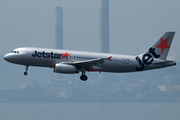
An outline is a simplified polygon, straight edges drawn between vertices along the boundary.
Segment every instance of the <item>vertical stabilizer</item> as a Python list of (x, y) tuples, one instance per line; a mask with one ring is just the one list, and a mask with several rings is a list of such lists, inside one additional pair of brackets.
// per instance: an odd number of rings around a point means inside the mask
[(152, 47), (150, 47), (146, 53), (152, 53), (153, 55), (153, 57), (165, 60), (166, 59), (171, 45), (175, 32), (166, 32)]

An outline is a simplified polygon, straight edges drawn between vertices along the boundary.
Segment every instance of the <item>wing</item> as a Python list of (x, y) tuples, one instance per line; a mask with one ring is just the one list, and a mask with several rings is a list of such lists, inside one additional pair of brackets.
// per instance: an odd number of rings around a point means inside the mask
[(105, 60), (109, 60), (110, 61), (112, 56), (107, 58), (102, 58), (90, 60), (79, 61), (71, 62), (63, 62), (63, 64), (66, 64), (75, 66), (79, 68), (84, 67), (90, 68), (90, 69), (95, 67), (95, 65), (98, 70), (103, 69), (96, 66), (99, 64), (103, 64)]

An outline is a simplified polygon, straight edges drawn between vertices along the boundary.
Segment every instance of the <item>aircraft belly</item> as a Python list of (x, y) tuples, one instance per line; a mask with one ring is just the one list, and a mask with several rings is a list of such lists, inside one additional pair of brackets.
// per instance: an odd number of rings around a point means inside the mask
[(28, 59), (27, 59), (23, 62), (24, 61), (20, 62), (26, 65), (32, 66), (36, 66), (49, 67), (53, 67), (52, 61), (44, 59), (37, 59), (39, 58), (35, 59), (30, 58)]
[(136, 65), (124, 64), (112, 64), (114, 65), (110, 64), (112, 65), (107, 65), (99, 66), (103, 68), (103, 71), (108, 72), (118, 72), (116, 73), (121, 72), (134, 72), (135, 70)]

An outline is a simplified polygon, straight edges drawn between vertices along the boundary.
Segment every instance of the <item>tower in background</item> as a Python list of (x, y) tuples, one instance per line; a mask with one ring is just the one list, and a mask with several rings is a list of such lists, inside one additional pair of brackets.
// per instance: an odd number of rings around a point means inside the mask
[(107, 53), (109, 53), (109, 0), (100, 0), (100, 52)]
[[(63, 49), (63, 11), (62, 7), (56, 7), (55, 10), (55, 48), (58, 49)], [(57, 73), (55, 73), (55, 79), (58, 80), (63, 80), (64, 78), (65, 77), (61, 74)]]
[(55, 45), (56, 49), (63, 49), (63, 11), (62, 7), (56, 7), (55, 10)]
[[(100, 0), (100, 52), (104, 53), (108, 53), (110, 52), (109, 47), (109, 0)], [(106, 83), (109, 81), (107, 80), (109, 76), (105, 73), (102, 74), (99, 74), (99, 79), (103, 80), (103, 83)], [(106, 79), (106, 82), (105, 81)]]

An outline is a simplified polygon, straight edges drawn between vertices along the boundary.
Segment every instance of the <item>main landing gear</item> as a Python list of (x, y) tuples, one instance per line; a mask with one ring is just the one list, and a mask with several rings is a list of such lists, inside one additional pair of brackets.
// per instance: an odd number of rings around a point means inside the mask
[(27, 74), (29, 73), (27, 73), (28, 69), (29, 66), (27, 64), (25, 69), (26, 71), (24, 73), (25, 77)]
[(88, 78), (85, 74), (85, 68), (81, 68), (82, 76), (81, 74), (80, 78), (82, 81), (86, 81)]
[(81, 74), (80, 79), (83, 81), (85, 81), (89, 78), (84, 74), (82, 72), (82, 76)]

